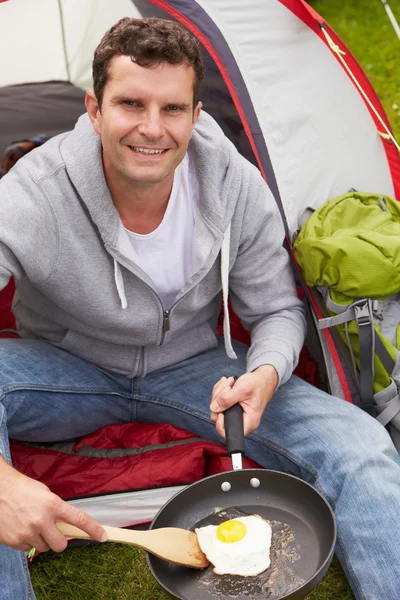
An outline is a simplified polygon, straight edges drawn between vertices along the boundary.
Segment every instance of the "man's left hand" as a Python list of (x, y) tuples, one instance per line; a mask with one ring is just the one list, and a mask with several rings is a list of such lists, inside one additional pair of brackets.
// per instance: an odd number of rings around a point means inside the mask
[(263, 365), (251, 373), (244, 374), (238, 378), (236, 383), (233, 377), (223, 377), (217, 382), (213, 388), (211, 403), (210, 407), (211, 413), (211, 420), (215, 422), (218, 433), (225, 439), (224, 417), (223, 412), (235, 403), (239, 402), (243, 409), (243, 414), (244, 432), (245, 436), (257, 428), (261, 420), (262, 415), (268, 403), (271, 399), (278, 384), (278, 375), (275, 369), (272, 365)]

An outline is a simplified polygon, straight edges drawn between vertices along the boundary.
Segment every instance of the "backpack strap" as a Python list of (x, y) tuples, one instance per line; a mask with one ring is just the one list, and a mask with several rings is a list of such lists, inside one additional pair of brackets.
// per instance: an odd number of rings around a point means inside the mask
[(359, 383), (361, 400), (364, 409), (372, 412), (374, 405), (373, 391), (375, 340), (375, 334), (373, 324), (372, 304), (370, 299), (359, 300), (347, 306), (339, 305), (332, 301), (328, 289), (326, 289), (324, 295), (327, 308), (333, 312), (340, 313), (330, 317), (321, 319), (318, 324), (318, 328), (322, 329), (340, 324), (345, 324), (346, 336), (348, 336), (347, 323), (354, 320), (358, 323), (359, 351), (360, 363), (358, 376), (352, 347), (348, 337), (348, 347), (352, 360), (354, 373)]
[(385, 347), (380, 337), (377, 335), (374, 329), (375, 337), (375, 351), (379, 359), (383, 365), (386, 371), (390, 374), (393, 372), (396, 363)]
[[(378, 301), (367, 298), (358, 300), (349, 305), (339, 305), (331, 299), (328, 288), (318, 287), (324, 298), (327, 309), (338, 314), (318, 320), (318, 329), (335, 326), (341, 324), (345, 324), (345, 329), (348, 340), (348, 347), (352, 360), (354, 373), (359, 383), (360, 392), (363, 408), (371, 412), (376, 407), (376, 398), (373, 393), (374, 367), (374, 358), (375, 352), (388, 373), (392, 373), (395, 366), (395, 362), (374, 329), (374, 321), (381, 318), (381, 305)], [(358, 328), (360, 365), (358, 376), (356, 367), (354, 355), (348, 334), (347, 323), (353, 320), (357, 321)], [(395, 411), (393, 417), (398, 411), (396, 401), (392, 394), (391, 399), (391, 410)], [(385, 406), (385, 416), (383, 416), (383, 406), (381, 409), (382, 417), (384, 421), (389, 415), (389, 406)]]
[(384, 426), (391, 422), (400, 411), (400, 399), (395, 382), (391, 378), (391, 383), (388, 387), (374, 395), (374, 399), (376, 404), (376, 410), (377, 414), (376, 419)]
[[(318, 329), (322, 329), (345, 323), (352, 320), (357, 320), (355, 306), (366, 301), (366, 299), (357, 301), (350, 305), (344, 306), (333, 302), (326, 288), (318, 288), (325, 289), (324, 295), (326, 306), (333, 312), (339, 313), (333, 316), (318, 320)], [(375, 352), (388, 373), (392, 373), (395, 366), (395, 361), (385, 347), (381, 339), (374, 329), (374, 334)], [(375, 319), (381, 320), (382, 316), (382, 303), (376, 300), (371, 300), (371, 310), (369, 310), (369, 319), (372, 311), (372, 320), (375, 321)], [(358, 311), (361, 318), (366, 317), (365, 311)]]
[(373, 394), (374, 366), (375, 342), (375, 334), (371, 300), (366, 298), (365, 300), (354, 303), (355, 317), (358, 326), (360, 373), (360, 392), (363, 404), (372, 410), (374, 403)]
[(308, 219), (315, 211), (315, 209), (311, 207), (307, 207), (299, 214), (298, 219), (298, 227), (293, 233), (291, 237), (291, 245), (293, 246), (298, 236), (301, 229)]

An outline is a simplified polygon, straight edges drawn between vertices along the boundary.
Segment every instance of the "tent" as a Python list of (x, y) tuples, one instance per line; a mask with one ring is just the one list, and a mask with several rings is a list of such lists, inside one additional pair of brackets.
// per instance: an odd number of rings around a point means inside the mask
[[(201, 0), (38, 0), (0, 0), (0, 56), (12, 56), (8, 61), (3, 60), (0, 75), (0, 151), (9, 142), (36, 134), (52, 135), (72, 127), (83, 108), (84, 90), (91, 86), (91, 62), (93, 51), (106, 29), (123, 16), (158, 16), (179, 21), (197, 36), (203, 47), (207, 73), (202, 95), (204, 109), (214, 116), (242, 154), (257, 165), (272, 190), (286, 225), (288, 246), (298, 226), (298, 216), (308, 207), (316, 208), (328, 200), (353, 188), (400, 198), (400, 160), (397, 145), (378, 97), (356, 60), (328, 24), (303, 0)], [(151, 519), (158, 509), (177, 489), (162, 485), (155, 490), (81, 498), (73, 501), (86, 509), (104, 523), (127, 525)], [(331, 392), (353, 402), (356, 394), (330, 331), (325, 330), (317, 344), (317, 355), (322, 353)], [(310, 294), (310, 314), (315, 318), (322, 316), (316, 299)], [(113, 517), (109, 511), (110, 499), (116, 510)], [(136, 514), (131, 511), (134, 506), (144, 508)]]

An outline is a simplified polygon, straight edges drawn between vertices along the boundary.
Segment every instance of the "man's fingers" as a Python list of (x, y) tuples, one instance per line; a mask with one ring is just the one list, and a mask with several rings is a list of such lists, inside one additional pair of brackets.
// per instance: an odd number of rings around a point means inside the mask
[(213, 412), (218, 412), (226, 410), (230, 406), (235, 402), (231, 399), (232, 391), (232, 387), (234, 383), (234, 377), (230, 377), (228, 378), (223, 378), (214, 386), (211, 400), (210, 409)]
[[(244, 411), (243, 414), (243, 421), (244, 435), (246, 436), (253, 431), (259, 426), (261, 419), (262, 413), (258, 414), (254, 413), (249, 414)], [(224, 413), (219, 413), (211, 412), (210, 417), (211, 421), (215, 423), (217, 432), (225, 439)]]
[(212, 393), (213, 395), (217, 393), (219, 388), (222, 388), (220, 387), (225, 385), (228, 379), (228, 378), (224, 376), (214, 384)]
[(216, 429), (223, 439), (225, 439), (225, 432), (224, 419), (224, 415), (223, 413), (219, 413), (217, 416), (216, 423)]
[[(233, 377), (225, 378), (221, 378), (214, 387), (210, 406), (211, 420), (216, 423), (217, 432), (225, 439), (224, 422), (222, 416), (227, 409), (239, 402), (243, 409), (243, 423), (245, 437), (259, 426), (265, 407), (272, 396), (273, 391), (266, 386), (265, 381), (264, 370), (261, 372), (244, 374), (238, 378), (236, 384)], [(276, 381), (273, 379), (273, 389), (276, 387)], [(272, 368), (275, 374), (275, 378), (277, 378), (276, 371)], [(270, 370), (266, 373), (270, 378)]]
[(249, 414), (245, 412), (243, 414), (243, 418), (244, 436), (246, 436), (253, 431), (259, 426), (261, 420), (262, 414), (254, 413)]
[(44, 538), (43, 536), (39, 535), (36, 536), (30, 540), (30, 544), (28, 550), (25, 550), (29, 552), (32, 548), (34, 548), (39, 552), (47, 552), (50, 548), (50, 546)]
[(219, 413), (211, 412), (210, 415), (210, 420), (215, 423), (216, 423), (217, 419)]
[(215, 403), (218, 396), (224, 389), (227, 389), (231, 387), (232, 383), (229, 383), (231, 379), (233, 383), (233, 378), (229, 377), (231, 378), (222, 377), (214, 386), (212, 391), (211, 404)]
[[(48, 545), (53, 551), (58, 552), (62, 552), (67, 547), (68, 543), (67, 539), (57, 528), (53, 523), (43, 534), (44, 537)], [(37, 547), (38, 551), (40, 549)]]
[(85, 531), (93, 539), (99, 542), (104, 542), (108, 539), (105, 531), (99, 523), (86, 512), (66, 503), (63, 503), (63, 508), (57, 516), (57, 520), (64, 521), (77, 527)]
[(42, 536), (38, 535), (31, 538), (28, 543), (24, 543), (14, 549), (29, 553), (33, 548), (39, 552), (46, 552), (51, 548), (46, 542)]

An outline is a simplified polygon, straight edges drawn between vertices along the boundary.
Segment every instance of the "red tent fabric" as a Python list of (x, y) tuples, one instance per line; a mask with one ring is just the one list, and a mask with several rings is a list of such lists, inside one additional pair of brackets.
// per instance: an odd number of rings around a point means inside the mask
[(0, 337), (10, 337), (11, 333), (1, 333), (1, 330), (7, 329), (11, 329), (15, 328), (15, 319), (11, 311), (11, 305), (13, 297), (15, 290), (15, 284), (12, 278), (9, 283), (0, 293)]

